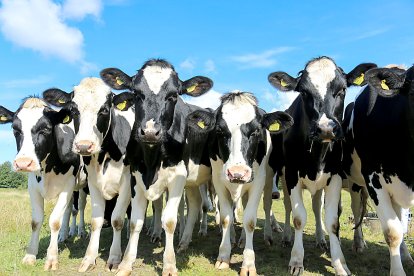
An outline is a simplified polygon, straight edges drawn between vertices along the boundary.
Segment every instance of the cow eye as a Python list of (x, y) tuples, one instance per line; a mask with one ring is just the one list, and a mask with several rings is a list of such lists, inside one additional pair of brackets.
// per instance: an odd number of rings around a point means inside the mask
[(103, 115), (104, 116), (109, 114), (109, 108), (105, 106), (106, 107), (101, 108), (100, 112), (99, 110), (99, 115)]
[(175, 102), (177, 99), (177, 94), (173, 94), (169, 96), (168, 96), (167, 100), (171, 102)]
[(51, 129), (49, 128), (44, 128), (40, 130), (39, 133), (39, 134), (44, 135), (49, 135), (51, 133)]
[(344, 88), (338, 92), (335, 97), (341, 96), (345, 96), (345, 93), (346, 89)]
[(259, 134), (259, 130), (258, 129), (254, 131), (249, 135), (252, 137), (258, 136)]

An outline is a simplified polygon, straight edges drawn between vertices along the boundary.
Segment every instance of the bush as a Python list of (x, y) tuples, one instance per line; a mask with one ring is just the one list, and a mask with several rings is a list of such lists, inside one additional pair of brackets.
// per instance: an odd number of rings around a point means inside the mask
[(16, 172), (12, 170), (12, 167), (11, 162), (7, 161), (0, 165), (0, 188), (27, 188), (27, 175), (26, 173)]

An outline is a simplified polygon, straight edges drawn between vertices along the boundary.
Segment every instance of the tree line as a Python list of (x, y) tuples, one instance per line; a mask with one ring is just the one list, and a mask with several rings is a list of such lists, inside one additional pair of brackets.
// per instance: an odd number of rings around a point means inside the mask
[(13, 171), (11, 162), (10, 161), (6, 161), (0, 165), (0, 188), (27, 188), (27, 173), (17, 172)]

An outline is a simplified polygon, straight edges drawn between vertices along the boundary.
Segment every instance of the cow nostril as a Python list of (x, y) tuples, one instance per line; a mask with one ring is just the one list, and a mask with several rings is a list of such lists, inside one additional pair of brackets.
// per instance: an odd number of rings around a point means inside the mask
[(155, 135), (155, 136), (159, 136), (160, 134), (160, 130), (156, 132)]
[(145, 136), (145, 133), (143, 129), (141, 127), (140, 132), (140, 134), (144, 136)]

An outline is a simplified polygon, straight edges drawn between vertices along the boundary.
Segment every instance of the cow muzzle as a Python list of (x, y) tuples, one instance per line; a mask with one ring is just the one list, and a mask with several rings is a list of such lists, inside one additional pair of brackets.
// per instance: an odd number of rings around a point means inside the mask
[(32, 172), (40, 170), (40, 168), (32, 158), (28, 157), (19, 157), (14, 160), (13, 165), (15, 171), (26, 172)]
[(88, 156), (92, 155), (92, 154), (95, 150), (95, 145), (92, 141), (84, 140), (79, 140), (81, 141), (74, 142), (74, 146), (73, 151), (77, 154)]
[(162, 133), (161, 129), (150, 128), (146, 128), (144, 129), (140, 128), (138, 131), (139, 140), (145, 143), (152, 144), (156, 144), (160, 142), (161, 141)]
[(253, 179), (252, 174), (252, 170), (248, 167), (244, 165), (235, 165), (227, 169), (226, 174), (228, 181), (232, 183), (243, 184), (250, 183)]

